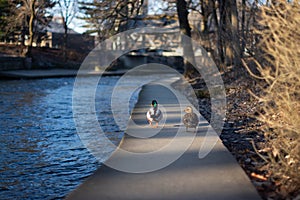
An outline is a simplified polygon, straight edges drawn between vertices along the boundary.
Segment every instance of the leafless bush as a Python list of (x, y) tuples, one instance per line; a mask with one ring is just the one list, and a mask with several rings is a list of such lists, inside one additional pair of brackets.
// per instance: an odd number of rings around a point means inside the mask
[(280, 0), (273, 4), (261, 8), (261, 16), (260, 25), (264, 28), (257, 32), (261, 37), (261, 47), (265, 54), (264, 57), (269, 65), (257, 62), (257, 68), (260, 72), (260, 76), (252, 75), (264, 80), (268, 85), (264, 90), (264, 94), (259, 97), (264, 103), (264, 107), (259, 117), (259, 119), (267, 125), (264, 132), (267, 143), (266, 148), (259, 150), (265, 153), (270, 178), (278, 187), (278, 191), (282, 198), (288, 199), (299, 195), (300, 187), (300, 91), (300, 0), (288, 2), (289, 1)]

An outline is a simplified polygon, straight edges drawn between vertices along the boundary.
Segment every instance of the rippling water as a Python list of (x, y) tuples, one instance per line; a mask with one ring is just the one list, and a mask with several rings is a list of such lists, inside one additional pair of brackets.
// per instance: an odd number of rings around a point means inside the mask
[[(61, 199), (74, 189), (88, 176), (96, 170), (99, 165), (97, 161), (85, 147), (82, 143), (77, 135), (72, 113), (72, 91), (75, 78), (57, 78), (55, 79), (21, 80), (0, 80), (0, 140), (1, 146), (0, 151), (0, 199)], [(112, 89), (118, 80), (118, 77), (105, 77), (100, 80), (97, 91), (96, 100), (96, 108), (100, 123), (103, 125), (103, 129), (110, 132), (109, 138), (114, 142), (118, 143), (122, 137), (122, 133), (114, 121), (109, 106), (111, 93)], [(131, 106), (133, 106), (138, 96), (131, 98)], [(103, 152), (107, 151), (104, 146)]]

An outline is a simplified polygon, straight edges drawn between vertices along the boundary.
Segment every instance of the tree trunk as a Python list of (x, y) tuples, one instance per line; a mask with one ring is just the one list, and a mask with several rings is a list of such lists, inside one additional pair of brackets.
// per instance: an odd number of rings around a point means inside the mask
[(25, 24), (24, 21), (21, 29), (21, 56), (26, 56), (27, 54), (27, 48), (25, 44), (25, 40), (26, 32)]
[[(192, 44), (190, 40), (185, 37), (181, 37), (181, 44), (183, 49), (184, 63), (184, 77), (188, 78), (192, 78), (199, 75), (195, 69), (194, 68), (192, 64), (193, 63), (195, 63), (194, 53)], [(188, 15), (187, 4), (185, 0), (176, 0), (176, 5), (179, 22), (180, 30), (181, 34), (183, 34), (190, 38), (191, 38), (191, 30), (188, 19)], [(188, 61), (189, 59), (192, 63), (189, 62)]]
[(203, 46), (207, 51), (210, 50), (209, 30), (208, 24), (209, 18), (209, 6), (208, 4), (209, 2), (201, 0), (201, 13), (202, 17), (201, 24), (201, 34), (203, 42)]
[(239, 67), (241, 64), (241, 49), (240, 44), (239, 25), (239, 20), (238, 15), (237, 4), (236, 0), (232, 0), (230, 4), (231, 8), (230, 7), (231, 13), (231, 34), (232, 48), (234, 59), (233, 58), (234, 63), (233, 63), (235, 67)]
[(216, 43), (217, 53), (218, 58), (217, 61), (219, 66), (223, 64), (224, 62), (224, 54), (223, 49), (222, 36), (221, 27), (222, 29), (221, 25), (223, 24), (219, 23), (219, 22), (217, 14), (217, 9), (215, 5), (215, 3), (212, 3), (213, 8), (212, 13), (216, 28), (217, 28), (217, 45)]
[(68, 28), (67, 23), (64, 19), (63, 22), (64, 30), (63, 45), (63, 56), (64, 62), (67, 62), (67, 51), (68, 35)]
[(239, 23), (237, 5), (236, 0), (230, 1), (225, 1), (219, 0), (220, 17), (220, 21), (219, 26), (220, 26), (219, 37), (220, 42), (219, 43), (223, 46), (224, 58), (224, 64), (229, 65), (240, 66), (241, 62), (241, 52), (239, 32)]
[(241, 49), (241, 55), (243, 58), (243, 53), (245, 49), (246, 45), (246, 39), (245, 35), (246, 36), (245, 32), (246, 32), (245, 26), (246, 22), (245, 18), (246, 8), (246, 0), (242, 0), (242, 12), (241, 27), (241, 36), (242, 40)]
[(224, 8), (223, 12), (224, 12), (223, 16), (224, 24), (223, 29), (223, 33), (225, 37), (223, 37), (225, 56), (225, 64), (227, 65), (231, 65), (233, 64), (234, 54), (233, 43), (234, 37), (233, 39), (232, 22), (232, 16), (231, 1), (224, 1), (224, 5), (223, 3)]
[(32, 49), (34, 34), (34, 28), (35, 12), (35, 6), (36, 0), (31, 0), (30, 3), (30, 12), (29, 29), (29, 40), (28, 49), (26, 55), (28, 57), (32, 57)]
[(227, 24), (227, 16), (225, 2), (221, 0), (219, 0), (219, 10), (220, 14), (219, 25), (218, 39), (220, 58), (221, 62), (226, 65), (227, 57), (226, 51), (226, 47), (227, 45), (226, 40), (228, 40), (227, 34), (228, 34), (226, 30)]

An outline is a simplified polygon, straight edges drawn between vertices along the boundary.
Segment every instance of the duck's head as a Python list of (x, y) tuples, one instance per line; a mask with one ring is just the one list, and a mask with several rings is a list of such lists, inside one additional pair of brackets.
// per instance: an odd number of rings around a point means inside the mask
[(155, 108), (157, 108), (158, 104), (156, 100), (152, 100), (152, 101), (151, 105)]
[(184, 112), (189, 113), (193, 113), (193, 110), (191, 106), (187, 106), (184, 110)]

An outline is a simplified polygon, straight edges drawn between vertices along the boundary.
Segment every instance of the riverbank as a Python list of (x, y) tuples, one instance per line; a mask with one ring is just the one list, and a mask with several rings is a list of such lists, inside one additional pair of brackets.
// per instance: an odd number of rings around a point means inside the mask
[[(105, 165), (101, 166), (91, 177), (68, 196), (67, 199), (174, 199), (260, 199), (260, 197), (248, 178), (234, 158), (222, 143), (216, 134), (211, 134), (209, 139), (216, 140), (216, 144), (208, 155), (202, 159), (198, 159), (198, 153), (201, 145), (205, 140), (206, 131), (211, 130), (207, 121), (202, 116), (197, 134), (189, 133), (185, 132), (185, 128), (182, 129), (181, 119), (182, 113), (181, 106), (173, 93), (167, 88), (161, 85), (149, 84), (142, 88), (138, 101), (132, 113), (131, 117), (138, 127), (129, 124), (127, 128), (126, 133), (120, 146), (108, 160), (106, 163), (111, 166), (117, 163), (117, 167), (139, 170), (144, 167), (148, 169), (148, 173), (129, 173), (120, 171)], [(149, 103), (155, 98), (166, 109), (168, 116), (164, 125), (160, 124), (158, 133), (149, 138), (137, 138), (129, 135), (132, 134), (138, 136), (146, 136), (156, 130), (148, 127), (145, 118), (145, 113), (149, 107)], [(139, 154), (161, 150), (164, 146), (168, 146), (174, 139), (177, 142), (174, 148), (168, 149), (171, 151), (162, 151), (155, 156), (149, 159), (131, 160), (131, 157), (124, 156), (122, 149)], [(194, 138), (190, 146), (185, 150), (180, 158), (176, 159), (167, 166), (160, 169), (158, 165), (184, 149), (184, 141), (191, 139)], [(155, 162), (156, 156), (163, 158), (160, 162)], [(181, 133), (181, 137), (174, 137), (179, 132)], [(157, 170), (151, 171), (152, 167), (158, 167)]]
[[(56, 68), (52, 69), (42, 69), (22, 70), (14, 70), (0, 71), (0, 78), (21, 79), (27, 79), (44, 78), (48, 78), (69, 77), (76, 77), (78, 72), (78, 70), (72, 69), (63, 69)], [(100, 76), (98, 75), (105, 76), (120, 76), (126, 73), (127, 70), (106, 71), (105, 72), (99, 71), (94, 70), (86, 71), (81, 70), (80, 73), (81, 76)]]
[[(271, 171), (268, 165), (257, 153), (265, 153), (259, 150), (268, 148), (262, 130), (265, 125), (257, 119), (262, 108), (263, 103), (250, 94), (249, 91), (256, 95), (260, 95), (264, 83), (247, 75), (245, 71), (239, 72), (240, 76), (235, 76), (234, 71), (223, 73), (222, 77), (226, 90), (227, 107), (226, 120), (220, 137), (223, 143), (235, 158), (239, 164), (244, 170), (263, 199), (284, 199), (283, 196), (286, 195), (286, 191), (281, 189), (279, 184), (270, 178)], [(202, 79), (192, 80), (193, 89), (201, 91), (198, 93), (199, 97), (199, 110), (206, 120), (210, 120), (211, 107), (209, 94), (207, 90), (205, 90), (205, 84)]]
[(67, 62), (63, 55), (63, 49), (44, 47), (32, 47), (31, 58), (26, 58), (23, 53), (27, 51), (25, 46), (12, 44), (0, 44), (0, 60), (2, 61), (0, 65), (0, 71), (5, 70), (20, 69), (18, 70), (27, 69), (49, 69), (57, 67), (58, 68), (74, 69), (78, 69), (85, 58), (92, 49), (86, 49), (85, 51), (81, 51), (72, 49), (68, 49), (67, 54)]

